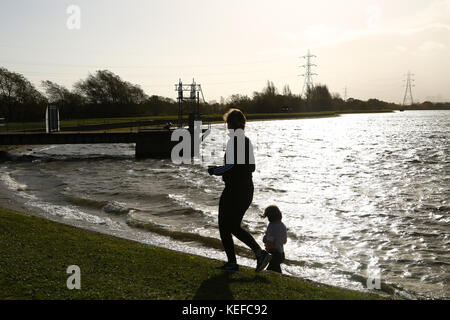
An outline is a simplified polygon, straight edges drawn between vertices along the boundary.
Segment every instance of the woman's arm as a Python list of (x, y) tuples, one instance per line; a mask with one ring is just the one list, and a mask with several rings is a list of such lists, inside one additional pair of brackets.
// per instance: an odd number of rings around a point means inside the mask
[[(237, 137), (233, 137), (235, 138), (230, 139), (227, 144), (227, 148), (225, 154), (225, 165), (221, 166), (212, 167), (208, 168), (208, 173), (211, 175), (221, 176), (230, 171), (236, 168), (236, 164), (239, 165), (237, 154), (238, 149), (237, 146)], [(242, 164), (248, 164), (253, 166), (253, 171), (255, 171), (254, 160), (253, 147), (249, 139), (245, 137), (245, 162)]]
[(228, 171), (233, 169), (234, 165), (235, 164), (227, 164), (229, 165), (219, 166), (221, 167), (216, 167), (213, 172), (214, 175), (220, 176), (224, 174)]
[(230, 139), (227, 144), (227, 146), (225, 154), (225, 165), (221, 166), (210, 167), (207, 172), (211, 175), (221, 176), (223, 175), (234, 168), (234, 163), (235, 162), (231, 161), (227, 164), (227, 154), (229, 155), (234, 153), (234, 148), (233, 141), (234, 140)]

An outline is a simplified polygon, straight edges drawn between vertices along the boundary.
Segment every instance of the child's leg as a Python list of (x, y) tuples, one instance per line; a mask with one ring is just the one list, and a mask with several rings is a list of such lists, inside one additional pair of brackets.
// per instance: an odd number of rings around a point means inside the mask
[[(271, 261), (268, 266), (267, 269), (268, 270), (273, 271), (278, 273), (282, 273), (281, 269), (281, 265), (279, 264), (275, 264), (275, 263)], [(272, 259), (273, 261), (273, 258)]]
[(269, 250), (270, 251), (268, 252), (272, 254), (272, 259), (267, 268), (267, 270), (270, 270), (281, 274), (282, 272), (281, 268), (281, 264), (284, 260), (284, 253), (282, 253), (275, 251)]

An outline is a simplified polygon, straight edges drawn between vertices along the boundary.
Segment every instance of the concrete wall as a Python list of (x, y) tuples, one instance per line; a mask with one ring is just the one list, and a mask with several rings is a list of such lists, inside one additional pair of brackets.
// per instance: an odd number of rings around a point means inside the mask
[(151, 158), (162, 159), (171, 157), (171, 153), (173, 146), (175, 146), (177, 142), (172, 142), (171, 137), (173, 130), (150, 130), (148, 131), (142, 131), (137, 134), (136, 149), (136, 158), (141, 159), (147, 158)]

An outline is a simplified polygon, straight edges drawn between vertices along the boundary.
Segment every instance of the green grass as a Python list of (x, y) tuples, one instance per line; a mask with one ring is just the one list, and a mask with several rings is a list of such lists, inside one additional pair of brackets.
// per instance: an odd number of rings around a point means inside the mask
[[(174, 120), (178, 119), (178, 116), (147, 116), (143, 117), (141, 116), (139, 117), (113, 118), (95, 118), (87, 119), (65, 120), (60, 120), (60, 127), (71, 127), (91, 125), (108, 124), (113, 124), (127, 122), (131, 122), (157, 120)], [(0, 127), (0, 130), (12, 130), (24, 130), (45, 129), (45, 124), (44, 120), (39, 122), (14, 122), (6, 123), (5, 127)]]
[[(256, 275), (253, 269), (243, 268), (238, 274), (230, 275), (215, 269), (221, 262), (196, 256), (189, 255), (83, 230), (49, 221), (44, 219), (0, 208), (0, 299), (188, 299), (241, 299), (245, 300), (262, 299), (272, 300), (281, 299), (380, 299), (376, 295), (336, 288), (286, 276), (281, 276), (268, 271)], [(70, 265), (78, 265), (81, 269), (81, 290), (68, 290), (65, 283), (70, 275), (65, 272)]]
[[(66, 127), (87, 126), (85, 125), (114, 124), (128, 122), (132, 122), (156, 120), (165, 120), (177, 122), (178, 118), (178, 115), (162, 115), (160, 116), (143, 116), (119, 118), (96, 118), (72, 120), (61, 120), (60, 125), (61, 128)], [(0, 130), (14, 131), (15, 130), (24, 130), (45, 129), (45, 124), (44, 120), (39, 122), (14, 122), (8, 123), (3, 127), (0, 128)], [(312, 112), (312, 113), (272, 114), (248, 114), (249, 119), (270, 118), (270, 117), (274, 119), (288, 116), (293, 118), (297, 117), (320, 116), (329, 115), (331, 112)], [(205, 115), (208, 119), (212, 119), (222, 121), (223, 114), (214, 114), (210, 115)], [(187, 120), (189, 116), (184, 115), (183, 119)]]

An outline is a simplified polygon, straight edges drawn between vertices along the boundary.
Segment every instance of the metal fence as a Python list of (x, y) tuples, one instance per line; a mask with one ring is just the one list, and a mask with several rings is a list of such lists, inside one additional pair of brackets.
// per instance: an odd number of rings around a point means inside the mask
[[(174, 127), (177, 120), (172, 118), (158, 119), (144, 118), (137, 120), (126, 118), (91, 119), (65, 119), (60, 122), (60, 132), (84, 132), (88, 131), (105, 132), (137, 132), (143, 129), (158, 129)], [(8, 122), (4, 119), (0, 117), (0, 133), (42, 133), (46, 132), (46, 125), (45, 121), (39, 122)], [(209, 124), (208, 120), (204, 119), (204, 125)]]

